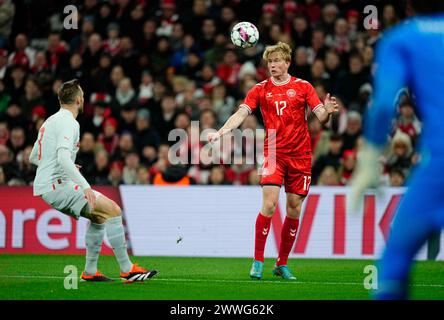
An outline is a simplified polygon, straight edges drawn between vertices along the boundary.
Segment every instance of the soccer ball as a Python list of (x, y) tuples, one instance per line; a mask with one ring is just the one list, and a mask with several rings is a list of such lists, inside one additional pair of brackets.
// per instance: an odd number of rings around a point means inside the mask
[(233, 44), (238, 47), (244, 48), (248, 48), (252, 47), (256, 45), (259, 39), (259, 33), (255, 25), (249, 22), (240, 22), (235, 25), (232, 29), (231, 34), (231, 39)]

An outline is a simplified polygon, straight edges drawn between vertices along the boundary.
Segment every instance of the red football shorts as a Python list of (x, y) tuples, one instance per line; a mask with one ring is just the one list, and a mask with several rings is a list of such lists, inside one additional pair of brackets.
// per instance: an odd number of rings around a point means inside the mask
[(294, 158), (283, 155), (277, 155), (275, 161), (269, 157), (265, 158), (262, 168), (260, 184), (263, 186), (268, 185), (275, 185), (280, 187), (283, 183), (285, 186), (285, 192), (307, 196), (311, 181), (311, 157), (303, 158)]

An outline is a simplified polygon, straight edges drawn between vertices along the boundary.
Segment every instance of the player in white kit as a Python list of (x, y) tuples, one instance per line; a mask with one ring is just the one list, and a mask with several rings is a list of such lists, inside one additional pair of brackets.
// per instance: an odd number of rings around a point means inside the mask
[(76, 119), (77, 115), (83, 111), (83, 92), (77, 80), (72, 80), (62, 84), (58, 96), (61, 107), (59, 111), (47, 119), (40, 128), (38, 136), (30, 155), (30, 161), (38, 166), (33, 187), (34, 195), (39, 196), (47, 203), (54, 208), (77, 219), (81, 216), (91, 220), (85, 237), (86, 249), (86, 266), (81, 278), (86, 281), (112, 281), (97, 270), (97, 263), (105, 233), (106, 233), (120, 267), (120, 276), (125, 282), (144, 281), (157, 274), (157, 270), (147, 270), (131, 262), (128, 256), (127, 247), (120, 207), (112, 200), (92, 189), (75, 164), (76, 155), (79, 148), (79, 124)]

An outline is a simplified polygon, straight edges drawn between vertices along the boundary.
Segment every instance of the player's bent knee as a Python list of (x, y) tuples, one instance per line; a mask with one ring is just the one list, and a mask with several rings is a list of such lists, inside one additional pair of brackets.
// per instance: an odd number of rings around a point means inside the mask
[(287, 208), (287, 216), (293, 219), (299, 219), (300, 215), (300, 210), (288, 210)]
[(121, 210), (120, 206), (118, 206), (113, 200), (112, 203), (111, 207), (112, 209), (110, 211), (110, 216), (114, 217), (121, 216), (122, 211)]
[(90, 219), (91, 221), (92, 222), (96, 224), (102, 224), (106, 222), (106, 218), (100, 216), (94, 215), (92, 219)]
[(263, 206), (262, 213), (267, 216), (272, 216), (274, 213), (275, 212), (277, 203), (272, 201), (266, 201)]

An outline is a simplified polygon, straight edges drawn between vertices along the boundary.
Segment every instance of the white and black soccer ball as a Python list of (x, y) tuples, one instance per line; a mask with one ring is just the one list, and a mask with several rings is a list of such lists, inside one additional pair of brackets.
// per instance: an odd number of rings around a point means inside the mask
[(231, 39), (233, 44), (238, 47), (243, 48), (248, 48), (252, 47), (256, 45), (259, 39), (259, 33), (257, 27), (253, 24), (249, 22), (240, 22), (235, 25), (232, 29), (231, 34)]

